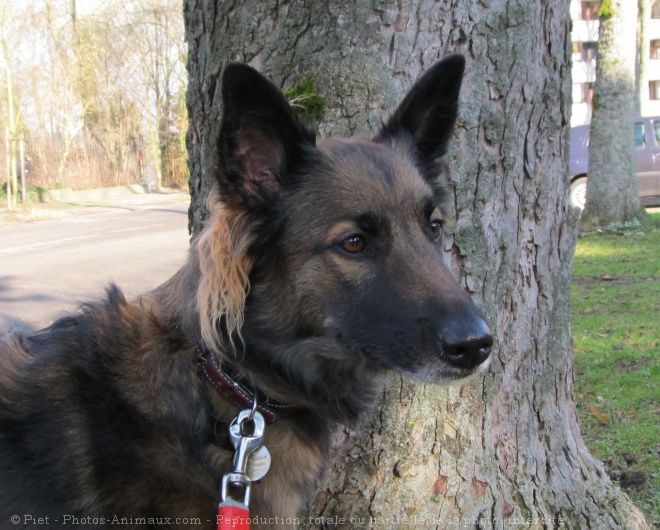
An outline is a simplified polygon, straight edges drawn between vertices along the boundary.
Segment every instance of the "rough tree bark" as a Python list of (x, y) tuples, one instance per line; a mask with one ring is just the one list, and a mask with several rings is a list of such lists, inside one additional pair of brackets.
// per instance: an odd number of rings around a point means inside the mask
[(576, 226), (567, 204), (567, 131), (570, 108), (570, 85), (568, 0), (495, 0), (489, 3), (416, 0), (380, 0), (375, 2), (240, 0), (229, 2), (185, 0), (190, 78), (188, 89), (192, 202), (189, 225), (195, 233), (206, 213), (202, 205), (218, 162), (215, 150), (220, 112), (218, 84), (223, 60), (248, 61), (286, 89), (305, 76), (312, 77), (326, 101), (326, 116), (319, 129), (325, 135), (343, 135), (373, 129), (424, 69), (451, 51), (465, 54), (468, 61), (453, 153), (450, 185), (455, 225), (447, 244), (447, 257), (466, 287), (486, 311), (498, 340), (488, 377), (448, 388), (418, 384), (393, 376), (380, 404), (358, 429), (340, 428), (335, 436), (335, 457), (303, 526), (313, 528), (558, 528), (560, 517), (567, 528), (646, 528), (642, 515), (608, 478), (602, 465), (589, 454), (580, 435), (574, 407), (569, 306), (569, 281)]
[(607, 225), (611, 223), (624, 223), (642, 215), (636, 173), (636, 163), (633, 124), (634, 113), (637, 42), (638, 17), (638, 0), (608, 0), (602, 3), (600, 14), (599, 39), (591, 125), (590, 130), (587, 198), (582, 220), (587, 225)]

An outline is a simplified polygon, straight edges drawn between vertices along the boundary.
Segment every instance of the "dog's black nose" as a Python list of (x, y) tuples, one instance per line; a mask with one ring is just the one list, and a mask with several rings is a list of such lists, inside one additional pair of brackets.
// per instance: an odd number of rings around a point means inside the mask
[(449, 363), (459, 368), (470, 369), (474, 369), (488, 359), (493, 342), (493, 339), (489, 332), (488, 328), (484, 321), (480, 320), (472, 323), (465, 322), (461, 325), (445, 330), (440, 338), (443, 355)]

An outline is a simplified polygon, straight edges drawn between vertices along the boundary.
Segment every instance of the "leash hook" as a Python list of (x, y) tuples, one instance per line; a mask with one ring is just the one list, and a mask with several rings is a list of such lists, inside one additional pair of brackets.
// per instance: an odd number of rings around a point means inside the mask
[[(252, 483), (248, 470), (248, 464), (251, 456), (263, 447), (263, 437), (266, 422), (261, 414), (256, 410), (257, 396), (255, 391), (253, 395), (253, 408), (242, 410), (229, 426), (230, 439), (235, 449), (233, 471), (224, 475), (222, 479), (220, 501), (218, 506), (216, 530), (250, 530), (250, 517), (249, 506)], [(230, 491), (231, 487), (240, 490), (241, 496), (240, 500), (234, 499)], [(248, 435), (243, 428), (245, 423), (252, 420), (252, 432)], [(268, 467), (266, 467), (263, 474), (267, 471)]]

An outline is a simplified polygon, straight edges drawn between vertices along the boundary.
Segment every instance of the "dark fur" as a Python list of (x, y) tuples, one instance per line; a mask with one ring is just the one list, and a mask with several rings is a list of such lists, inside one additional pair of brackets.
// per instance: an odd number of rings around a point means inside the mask
[[(199, 369), (199, 346), (233, 365), (262, 395), (303, 408), (300, 412), (267, 427), (265, 441), (274, 459), (270, 472), (253, 488), (252, 514), (261, 517), (294, 517), (313, 494), (327, 457), (329, 431), (335, 422), (353, 422), (376, 398), (381, 373), (388, 368), (424, 381), (442, 382), (470, 375), (486, 359), (491, 339), (480, 313), (443, 264), (437, 225), (442, 219), (441, 160), (452, 132), (464, 60), (454, 55), (435, 65), (421, 78), (373, 140), (330, 140), (316, 143), (315, 133), (301, 125), (278, 90), (253, 69), (236, 63), (226, 67), (223, 84), (224, 114), (219, 149), (223, 167), (207, 228), (194, 243), (187, 264), (167, 284), (130, 302), (113, 285), (104, 302), (85, 305), (76, 313), (31, 336), (7, 335), (0, 344), (0, 528), (18, 528), (48, 517), (48, 527), (111, 527), (115, 515), (121, 527), (179, 527), (175, 518), (199, 518), (203, 527), (214, 528), (221, 476), (231, 468), (232, 451), (227, 439), (227, 423), (239, 412), (215, 393)], [(347, 253), (356, 241), (366, 241), (363, 252)], [(19, 526), (9, 520), (16, 514), (22, 519)]]

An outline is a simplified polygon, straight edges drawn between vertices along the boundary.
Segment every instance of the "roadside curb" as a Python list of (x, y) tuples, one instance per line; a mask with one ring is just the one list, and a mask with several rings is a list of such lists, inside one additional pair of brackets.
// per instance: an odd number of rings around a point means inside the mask
[(31, 222), (43, 220), (49, 220), (89, 214), (111, 208), (130, 208), (148, 205), (158, 206), (181, 201), (190, 201), (190, 196), (187, 190), (179, 190), (164, 188), (157, 192), (148, 193), (139, 185), (110, 187), (90, 190), (76, 190), (68, 189), (50, 190), (41, 197), (42, 200), (20, 204), (12, 210), (0, 208), (0, 226), (20, 222)]
[(44, 194), (42, 198), (44, 202), (84, 202), (100, 200), (106, 200), (114, 198), (131, 197), (137, 195), (145, 195), (147, 191), (140, 185), (135, 184), (133, 185), (122, 186), (84, 190), (74, 190), (70, 188), (64, 188), (51, 190), (47, 190)]

